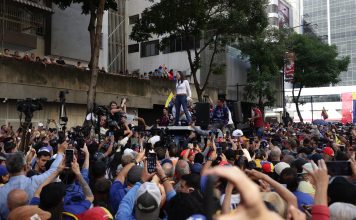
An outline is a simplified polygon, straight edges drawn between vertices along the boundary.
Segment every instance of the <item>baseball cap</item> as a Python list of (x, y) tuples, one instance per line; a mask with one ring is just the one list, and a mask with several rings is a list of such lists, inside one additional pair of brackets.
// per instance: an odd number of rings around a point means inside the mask
[(267, 161), (261, 161), (261, 167), (264, 173), (269, 173), (273, 172), (273, 170), (274, 168), (272, 163)]
[(199, 163), (194, 163), (191, 168), (192, 172), (193, 173), (200, 174), (203, 167), (203, 165)]
[(137, 182), (139, 182), (141, 179), (141, 174), (143, 170), (144, 169), (140, 166), (136, 165), (132, 167), (129, 171), (127, 175), (127, 179), (129, 183), (134, 184)]
[(154, 147), (154, 146), (156, 143), (157, 142), (161, 141), (160, 140), (160, 136), (156, 135), (152, 137), (148, 140), (148, 143), (151, 143), (153, 147)]
[(102, 207), (94, 207), (90, 209), (79, 215), (78, 216), (78, 220), (112, 220), (114, 219), (112, 215), (106, 208)]
[(242, 130), (238, 129), (237, 129), (233, 131), (232, 136), (235, 137), (239, 137), (243, 136), (243, 134)]
[(136, 219), (140, 220), (143, 219), (158, 219), (160, 210), (159, 206), (161, 201), (161, 197), (162, 197), (159, 189), (156, 183), (149, 182), (145, 182), (145, 183), (141, 185), (136, 194), (135, 203), (135, 215)]
[(46, 220), (51, 218), (51, 213), (46, 211), (44, 211), (36, 206), (30, 205), (24, 205), (26, 206), (21, 206), (14, 209), (9, 213), (8, 220), (28, 219), (37, 219)]
[(326, 147), (324, 148), (323, 148), (322, 152), (327, 155), (331, 157), (335, 156), (334, 155), (334, 150), (330, 147)]
[(137, 154), (138, 153), (133, 150), (129, 148), (128, 148), (124, 150), (124, 152), (123, 156), (129, 155), (133, 158), (131, 159), (135, 159), (137, 155)]
[(286, 168), (289, 168), (290, 166), (288, 163), (284, 162), (280, 162), (278, 163), (274, 166), (274, 170), (277, 175), (280, 175), (282, 171)]
[(311, 163), (305, 163), (302, 167), (303, 169), (301, 173), (298, 174), (306, 174), (309, 173), (305, 170), (312, 171), (313, 171), (313, 168)]
[(38, 125), (38, 127), (43, 127), (45, 125), (43, 123), (39, 122)]
[(3, 176), (7, 175), (8, 174), (8, 170), (7, 169), (4, 165), (0, 165), (0, 177)]

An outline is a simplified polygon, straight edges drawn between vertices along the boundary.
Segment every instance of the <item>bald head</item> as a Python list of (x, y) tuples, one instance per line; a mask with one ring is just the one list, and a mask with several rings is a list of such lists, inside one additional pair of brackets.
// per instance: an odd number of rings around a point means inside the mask
[(15, 189), (11, 191), (10, 191), (9, 195), (8, 193), (7, 202), (8, 208), (10, 211), (18, 207), (26, 205), (30, 202), (29, 201), (28, 195), (24, 190), (20, 189)]
[(190, 170), (188, 162), (184, 160), (179, 160), (176, 165), (176, 170), (175, 168), (177, 176), (179, 179), (182, 176), (190, 173)]
[(270, 153), (270, 157), (271, 161), (280, 161), (281, 155), (281, 150), (277, 147), (276, 147), (272, 149)]
[(170, 163), (164, 163), (162, 167), (162, 168), (164, 171), (165, 175), (169, 178), (173, 178), (174, 174), (174, 168), (172, 164)]

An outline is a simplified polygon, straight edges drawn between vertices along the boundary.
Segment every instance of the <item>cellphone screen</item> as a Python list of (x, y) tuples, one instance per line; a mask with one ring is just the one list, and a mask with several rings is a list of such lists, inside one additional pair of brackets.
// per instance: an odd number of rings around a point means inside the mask
[(154, 173), (156, 168), (156, 153), (149, 153), (147, 159), (147, 168), (149, 173)]
[(347, 161), (333, 161), (331, 162), (326, 162), (327, 167), (328, 171), (328, 174), (332, 176), (352, 176), (351, 163)]
[(66, 150), (65, 157), (65, 166), (67, 167), (71, 167), (71, 163), (73, 162), (74, 150), (72, 149), (68, 149), (70, 150)]
[(219, 157), (222, 153), (222, 148), (221, 147), (217, 147), (216, 150), (217, 150), (217, 154)]

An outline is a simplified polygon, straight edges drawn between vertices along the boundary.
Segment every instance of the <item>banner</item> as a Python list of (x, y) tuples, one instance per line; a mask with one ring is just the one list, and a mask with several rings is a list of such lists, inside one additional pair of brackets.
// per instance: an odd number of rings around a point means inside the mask
[(350, 123), (352, 122), (352, 111), (353, 99), (352, 101), (353, 96), (351, 92), (349, 93), (343, 93), (341, 94), (342, 104), (342, 120), (341, 120), (343, 124)]
[(281, 1), (278, 1), (278, 24), (279, 28), (287, 28), (289, 27), (289, 23), (290, 15), (289, 16), (290, 11), (288, 6)]
[(285, 56), (285, 60), (286, 60), (284, 67), (284, 71), (285, 77), (286, 80), (291, 79), (293, 79), (294, 75), (295, 67), (295, 54), (292, 52), (287, 52)]

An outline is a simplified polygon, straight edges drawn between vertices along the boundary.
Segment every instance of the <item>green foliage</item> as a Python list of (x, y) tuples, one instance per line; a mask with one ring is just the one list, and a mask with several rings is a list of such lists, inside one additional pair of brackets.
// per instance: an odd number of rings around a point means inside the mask
[[(140, 20), (133, 28), (129, 38), (138, 42), (143, 42), (155, 37), (165, 37), (172, 36), (187, 39), (193, 37), (201, 42), (200, 48), (192, 48), (193, 52), (187, 48), (185, 48), (193, 77), (195, 86), (199, 97), (206, 87), (210, 74), (223, 72), (223, 67), (214, 63), (214, 59), (216, 54), (224, 51), (225, 45), (235, 42), (239, 37), (248, 36), (253, 36), (262, 32), (267, 25), (266, 4), (267, 0), (161, 0), (159, 3), (155, 3), (144, 11)], [(201, 67), (201, 53), (207, 49), (211, 52), (208, 59), (209, 66), (205, 82), (200, 86), (196, 74), (197, 70)], [(160, 49), (163, 50), (167, 44), (167, 39), (162, 39)]]
[(154, 35), (162, 36), (165, 35), (173, 35), (182, 37), (189, 36), (201, 36), (202, 31), (214, 30), (214, 33), (234, 35), (253, 35), (261, 31), (267, 24), (265, 9), (265, 1), (257, 0), (162, 0), (143, 11), (143, 15), (139, 22), (134, 26), (130, 38), (139, 42), (148, 40)]
[(247, 80), (247, 85), (245, 88), (245, 97), (252, 101), (257, 100), (259, 105), (262, 107), (269, 106), (273, 106), (275, 102), (275, 93), (277, 92), (275, 88), (275, 83), (277, 80), (281, 80), (281, 74), (280, 72), (283, 66), (283, 57), (286, 48), (285, 45), (287, 34), (285, 30), (272, 29), (267, 29), (262, 33), (254, 37), (240, 39), (239, 43), (237, 47), (241, 52), (243, 59), (248, 59), (251, 66), (248, 71)]
[(339, 82), (339, 76), (342, 71), (346, 71), (350, 61), (349, 57), (344, 57), (338, 58), (337, 46), (333, 45), (330, 46), (319, 39), (315, 37), (307, 35), (292, 34), (289, 39), (290, 51), (294, 52), (296, 56), (294, 82), (299, 83), (303, 86), (310, 87), (317, 87), (330, 84), (331, 83), (335, 84)]
[[(337, 46), (333, 45), (330, 46), (323, 42), (318, 38), (314, 36), (306, 35), (292, 34), (288, 40), (289, 47), (290, 51), (294, 52), (296, 57), (295, 64), (295, 70), (292, 95), (300, 121), (304, 122), (299, 109), (299, 98), (303, 87), (318, 87), (327, 85), (331, 83), (335, 84), (339, 82), (339, 77), (340, 73), (347, 70), (350, 61), (350, 57), (344, 57), (338, 58)], [(297, 84), (299, 84), (299, 91), (297, 95), (294, 94), (294, 89)]]
[[(82, 12), (83, 14), (87, 14), (91, 13), (91, 6), (94, 11), (98, 8), (99, 2), (101, 0), (53, 0), (51, 1), (59, 6), (59, 8), (64, 9), (68, 7), (72, 4), (76, 4), (74, 3), (81, 4), (82, 6)], [(117, 10), (117, 4), (115, 0), (106, 0), (105, 3), (105, 8), (103, 9), (107, 10), (110, 9)]]

